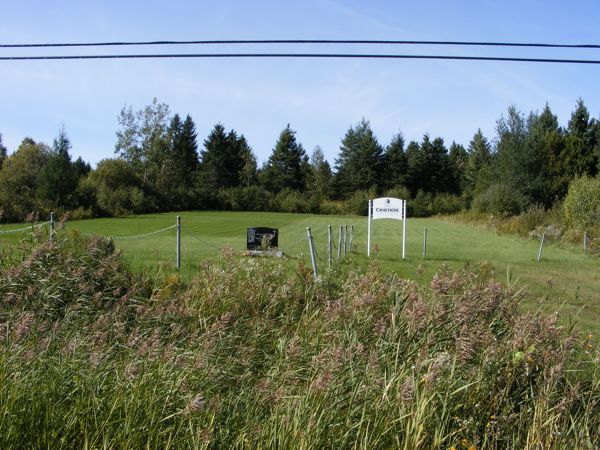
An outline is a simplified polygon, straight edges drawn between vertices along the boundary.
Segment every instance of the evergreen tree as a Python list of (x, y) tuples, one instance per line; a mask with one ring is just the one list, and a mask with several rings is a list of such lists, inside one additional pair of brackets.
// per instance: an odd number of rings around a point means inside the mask
[(241, 186), (245, 187), (254, 186), (257, 182), (257, 161), (255, 156), (245, 137), (241, 135), (238, 141), (240, 152), (243, 162), (243, 166), (239, 176), (240, 180)]
[(289, 125), (282, 131), (276, 143), (271, 155), (261, 171), (261, 182), (267, 190), (277, 193), (286, 188), (298, 191), (305, 191), (309, 164), (308, 158), (302, 145), (296, 141), (296, 132), (292, 130)]
[(464, 146), (453, 142), (448, 151), (450, 172), (449, 176), (450, 180), (449, 191), (454, 194), (460, 194), (466, 189), (466, 173), (468, 162), (468, 154)]
[(496, 150), (497, 155), (494, 166), (494, 174), (497, 182), (507, 185), (511, 189), (515, 192), (523, 192), (524, 187), (531, 181), (529, 171), (531, 156), (526, 145), (527, 135), (527, 127), (523, 114), (513, 106), (509, 107), (507, 117), (502, 116), (498, 121), (496, 129), (497, 133)]
[(176, 158), (179, 163), (179, 171), (183, 186), (187, 189), (192, 187), (193, 181), (193, 177), (199, 166), (199, 160), (197, 139), (197, 135), (194, 122), (188, 114), (182, 125), (181, 132), (173, 142)]
[(560, 197), (565, 196), (568, 186), (568, 181), (564, 180), (561, 173), (560, 160), (564, 147), (564, 139), (562, 131), (559, 126), (557, 117), (552, 112), (547, 104), (541, 114), (533, 113), (529, 116), (527, 129), (526, 154), (530, 156), (527, 162), (528, 177), (529, 181), (522, 191), (534, 202), (549, 207)]
[(380, 192), (385, 186), (385, 177), (383, 173), (383, 149), (374, 135), (368, 121), (362, 119), (360, 123), (348, 130), (342, 140), (339, 155), (335, 162), (336, 173), (335, 178), (336, 189), (338, 196), (346, 198), (356, 191), (361, 190), (375, 189)]
[(573, 112), (569, 121), (565, 141), (565, 148), (561, 155), (561, 170), (565, 179), (570, 181), (574, 178), (586, 174), (594, 177), (598, 172), (599, 166), (600, 137), (598, 134), (598, 123), (594, 119), (590, 120), (589, 112), (583, 101), (579, 98), (575, 111)]
[(438, 137), (433, 140), (426, 133), (421, 144), (411, 143), (407, 149), (408, 169), (407, 186), (413, 196), (420, 190), (426, 193), (450, 192), (452, 187), (452, 173), (450, 167), (450, 162), (447, 150), (444, 145), (443, 139)]
[(401, 133), (397, 133), (392, 139), (390, 143), (387, 147), (384, 154), (384, 161), (385, 187), (389, 189), (406, 185), (408, 168), (407, 156), (404, 149), (404, 139)]
[(204, 149), (201, 153), (201, 165), (200, 165), (202, 189), (209, 193), (215, 193), (221, 188), (235, 187), (240, 185), (240, 174), (244, 167), (245, 163), (242, 153), (242, 146), (245, 145), (245, 138), (242, 144), (235, 131), (225, 132), (225, 127), (221, 124), (217, 124), (211, 132), (204, 142)]
[(167, 134), (168, 138), (167, 150), (162, 160), (160, 173), (157, 178), (156, 189), (163, 199), (163, 203), (170, 205), (168, 209), (180, 209), (192, 206), (194, 175), (198, 166), (198, 158), (195, 126), (190, 116), (183, 122), (178, 114), (175, 114), (171, 120)]
[(309, 191), (311, 195), (321, 200), (328, 198), (331, 194), (332, 171), (330, 165), (324, 156), (324, 154), (320, 146), (316, 146), (313, 150), (310, 160), (310, 167), (311, 167), (308, 186)]
[(491, 169), (493, 157), (490, 144), (479, 128), (470, 143), (468, 149), (468, 159), (465, 174), (465, 187), (468, 198), (472, 198), (486, 190), (492, 183), (492, 174)]
[(54, 141), (52, 150), (48, 156), (46, 164), (39, 174), (39, 179), (37, 189), (37, 197), (50, 208), (67, 208), (72, 206), (71, 199), (76, 189), (78, 180), (72, 163), (70, 154), (71, 144), (64, 129), (61, 129), (58, 136)]

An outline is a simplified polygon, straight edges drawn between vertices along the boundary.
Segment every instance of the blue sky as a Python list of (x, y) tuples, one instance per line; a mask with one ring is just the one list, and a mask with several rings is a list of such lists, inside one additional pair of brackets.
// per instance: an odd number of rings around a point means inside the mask
[[(199, 60), (0, 61), (0, 132), (11, 153), (26, 136), (50, 144), (63, 125), (73, 144), (72, 154), (94, 163), (113, 156), (118, 112), (127, 104), (139, 110), (156, 98), (181, 115), (190, 114), (196, 123), (200, 144), (217, 122), (246, 136), (260, 163), (267, 159), (281, 130), (289, 123), (309, 154), (318, 144), (332, 164), (337, 156), (341, 139), (349, 127), (366, 117), (383, 146), (400, 130), (407, 140), (419, 140), (425, 133), (467, 145), (478, 127), (492, 140), (496, 121), (513, 103), (522, 111), (541, 110), (547, 102), (565, 126), (578, 98), (583, 98), (593, 117), (600, 117), (600, 66), (521, 63), (395, 60), (321, 60), (310, 59), (228, 60), (205, 59)], [(600, 44), (600, 1), (578, 1), (340, 1), (118, 1), (0, 1), (0, 43), (220, 39), (342, 39), (453, 40)], [(296, 48), (300, 52), (351, 52), (445, 54), (553, 57), (600, 59), (600, 50), (576, 50), (402, 47), (332, 46)], [(0, 50), (1, 55), (105, 52), (110, 53), (237, 51), (295, 51), (287, 47), (235, 47), (193, 48), (188, 46), (167, 48)]]

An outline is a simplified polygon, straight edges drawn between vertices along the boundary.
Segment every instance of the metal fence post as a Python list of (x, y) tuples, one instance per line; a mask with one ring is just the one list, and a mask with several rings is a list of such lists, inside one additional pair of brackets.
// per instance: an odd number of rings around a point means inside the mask
[(351, 225), (350, 228), (349, 246), (349, 251), (352, 252), (353, 234), (353, 225)]
[(55, 226), (54, 218), (54, 214), (52, 211), (50, 214), (50, 229), (49, 238), (50, 242), (53, 242), (54, 240)]
[(587, 254), (588, 239), (587, 232), (584, 232), (583, 245), (584, 256), (585, 255)]
[(338, 249), (337, 257), (338, 259), (339, 260), (341, 256), (342, 244), (342, 225), (340, 225), (339, 230)]
[(346, 225), (344, 225), (344, 248), (343, 253), (344, 251), (344, 256), (346, 256), (347, 250), (348, 231), (348, 226)]
[(315, 279), (318, 275), (317, 268), (315, 251), (313, 239), (310, 227), (307, 227), (307, 236), (311, 258), (312, 268), (313, 268), (313, 272)]
[(332, 226), (328, 224), (328, 267), (331, 268), (332, 262)]
[(180, 216), (177, 216), (176, 225), (177, 234), (176, 241), (177, 239), (176, 246), (176, 265), (178, 270), (180, 269), (181, 263), (181, 223)]
[(423, 249), (423, 258), (425, 258), (427, 253), (427, 232), (428, 232), (427, 228), (424, 228), (424, 232)]
[(538, 262), (541, 260), (543, 247), (544, 245), (545, 237), (545, 233), (543, 233), (541, 238), (541, 242), (538, 254), (537, 260)]

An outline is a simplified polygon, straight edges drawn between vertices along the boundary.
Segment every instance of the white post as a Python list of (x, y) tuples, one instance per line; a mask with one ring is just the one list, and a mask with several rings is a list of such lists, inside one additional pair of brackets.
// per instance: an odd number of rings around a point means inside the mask
[(332, 226), (328, 224), (328, 264), (329, 268), (331, 268), (332, 262)]
[(54, 214), (52, 211), (50, 214), (50, 229), (49, 238), (50, 242), (53, 242), (54, 240), (55, 226), (54, 218)]
[(427, 257), (426, 256), (427, 250), (427, 228), (424, 228), (424, 232), (423, 249), (423, 258)]
[(402, 247), (402, 259), (405, 259), (406, 239), (406, 200), (403, 200), (403, 210), (402, 212), (403, 216), (402, 220), (403, 224), (403, 228)]
[(176, 265), (178, 270), (180, 269), (181, 263), (181, 223), (180, 216), (177, 216), (176, 223), (177, 236), (176, 239)]
[(541, 238), (541, 242), (538, 254), (537, 260), (538, 262), (541, 260), (545, 237), (545, 233), (543, 233)]
[(370, 257), (371, 251), (371, 228), (372, 208), (372, 201), (373, 200), (369, 199), (368, 204), (368, 229), (367, 250), (367, 256)]
[(347, 250), (348, 231), (348, 228), (346, 224), (344, 227), (344, 238), (343, 240), (344, 244), (344, 248), (343, 253), (344, 251), (344, 256), (346, 256)]
[(351, 225), (350, 228), (349, 248), (349, 251), (352, 251), (353, 233), (353, 225)]
[(315, 279), (318, 275), (317, 270), (316, 258), (313, 240), (310, 227), (307, 227), (307, 238), (308, 240), (310, 253), (313, 272)]
[(337, 256), (338, 260), (339, 260), (341, 256), (342, 242), (342, 225), (340, 225), (339, 231), (338, 248), (338, 252)]

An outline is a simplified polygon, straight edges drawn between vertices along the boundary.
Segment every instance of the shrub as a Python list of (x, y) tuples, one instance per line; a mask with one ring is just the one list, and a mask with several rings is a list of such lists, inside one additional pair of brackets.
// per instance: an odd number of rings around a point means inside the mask
[(298, 213), (306, 213), (309, 209), (308, 201), (305, 195), (297, 191), (288, 188), (287, 187), (273, 197), (270, 203), (270, 210), (279, 212)]
[(414, 199), (408, 201), (407, 210), (407, 215), (411, 217), (427, 217), (433, 215), (433, 197), (431, 193), (426, 192), (419, 190), (416, 195)]
[(584, 176), (571, 182), (567, 195), (564, 201), (565, 218), (568, 226), (580, 231), (584, 231), (600, 224), (600, 177), (592, 178)]
[(356, 190), (352, 195), (346, 202), (345, 213), (348, 214), (367, 216), (368, 214), (368, 203), (369, 199), (373, 199), (375, 197), (374, 193), (364, 190)]
[(475, 197), (472, 204), (472, 208), (477, 212), (494, 214), (502, 217), (506, 217), (519, 214), (527, 207), (529, 202), (525, 196), (520, 192), (503, 183), (497, 183), (492, 185), (485, 191)]
[(439, 193), (434, 196), (432, 203), (432, 210), (433, 214), (449, 215), (457, 213), (463, 209), (464, 205), (464, 200), (457, 196), (452, 194), (446, 193)]
[(267, 209), (269, 202), (273, 195), (260, 186), (249, 186), (247, 187), (224, 188), (218, 191), (217, 198), (218, 208), (223, 210), (244, 211), (264, 211)]

